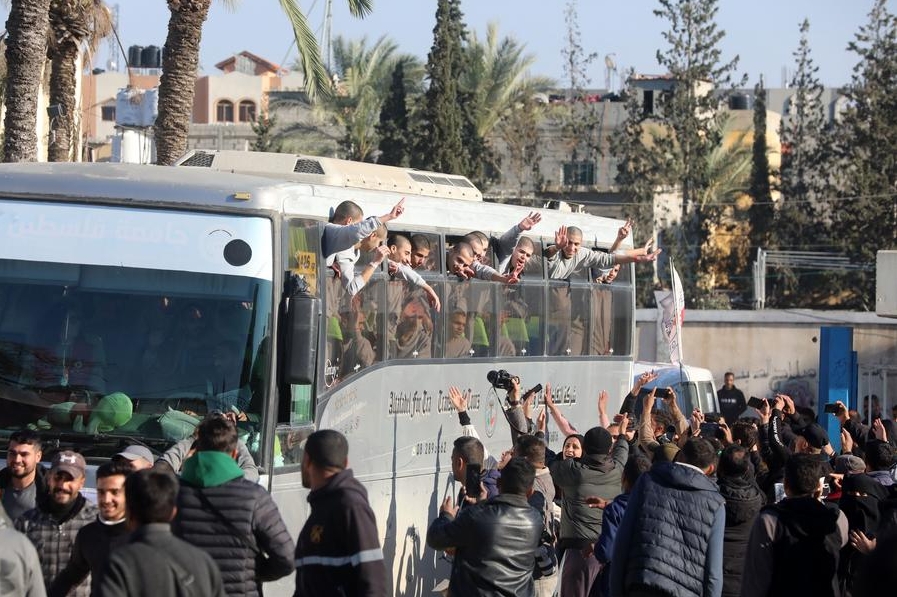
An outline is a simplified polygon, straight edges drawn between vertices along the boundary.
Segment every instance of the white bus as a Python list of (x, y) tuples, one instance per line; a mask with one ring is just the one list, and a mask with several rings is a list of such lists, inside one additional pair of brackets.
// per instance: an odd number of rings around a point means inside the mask
[[(300, 476), (301, 440), (316, 428), (336, 428), (350, 439), (350, 466), (367, 488), (377, 521), (394, 595), (425, 595), (450, 572), (447, 561), (425, 545), (425, 531), (446, 494), (456, 494), (459, 486), (451, 477), (450, 450), (461, 429), (446, 392), (451, 384), (472, 391), (470, 415), (487, 449), (496, 454), (511, 446), (502, 411), (504, 400), (486, 381), (487, 371), (503, 369), (521, 377), (523, 387), (551, 381), (556, 402), (582, 430), (597, 423), (596, 395), (605, 388), (618, 404), (631, 385), (634, 308), (631, 265), (610, 285), (592, 284), (588, 278), (548, 282), (541, 259), (534, 257), (518, 285), (459, 280), (445, 272), (445, 247), (473, 229), (497, 238), (528, 214), (527, 208), (485, 202), (467, 178), (303, 156), (225, 152), (193, 152), (175, 167), (110, 164), (3, 164), (0, 173), (0, 441), (24, 426), (42, 430), (46, 455), (58, 447), (78, 449), (95, 465), (136, 439), (158, 452), (191, 433), (198, 418), (211, 409), (232, 409), (240, 412), (239, 431), (261, 467), (262, 477), (295, 537), (306, 517), (307, 504)], [(321, 230), (332, 206), (351, 198), (370, 216), (384, 213), (405, 196), (405, 214), (390, 224), (391, 231), (427, 237), (432, 257), (422, 275), (439, 293), (444, 308), (437, 314), (407, 285), (379, 271), (355, 298), (347, 297), (320, 255)], [(526, 235), (535, 241), (538, 255), (560, 225), (576, 225), (584, 231), (584, 246), (609, 247), (622, 221), (541, 209), (542, 222)], [(446, 358), (446, 347), (453, 339), (471, 344), (462, 357)], [(291, 580), (268, 587), (269, 594), (292, 594)], [(452, 314), (463, 314), (463, 332), (452, 330)], [(550, 427), (551, 447), (558, 449), (562, 438)]]

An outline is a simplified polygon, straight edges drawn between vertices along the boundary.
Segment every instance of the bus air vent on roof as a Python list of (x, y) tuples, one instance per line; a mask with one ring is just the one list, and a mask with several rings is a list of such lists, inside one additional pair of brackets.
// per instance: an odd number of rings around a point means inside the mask
[(178, 165), (183, 166), (202, 167), (209, 168), (212, 166), (215, 156), (215, 154), (197, 151), (186, 160)]
[(296, 161), (293, 171), (297, 173), (325, 175), (325, 173), (320, 163), (316, 160), (299, 158)]
[(417, 182), (428, 183), (433, 183), (429, 176), (423, 174), (411, 172), (409, 175), (412, 179)]

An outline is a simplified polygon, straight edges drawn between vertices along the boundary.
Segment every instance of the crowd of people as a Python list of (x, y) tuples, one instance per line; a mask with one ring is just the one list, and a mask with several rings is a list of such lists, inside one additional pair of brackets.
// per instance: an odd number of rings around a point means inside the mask
[[(643, 390), (656, 376), (649, 372), (639, 378), (612, 420), (607, 413), (607, 393), (598, 395), (599, 424), (581, 434), (564, 416), (545, 387), (543, 410), (532, 420), (534, 392), (522, 395), (516, 377), (508, 390), (506, 413), (514, 445), (497, 459), (486, 452), (467, 414), (467, 397), (454, 387), (450, 392), (462, 429), (451, 458), (454, 477), (468, 480), (454, 504), (448, 499), (428, 531), (428, 543), (433, 549), (450, 551), (454, 557), (448, 591), (450, 595), (524, 595), (572, 597), (737, 596), (813, 595), (839, 597), (877, 595), (893, 582), (897, 540), (897, 461), (895, 455), (897, 424), (877, 417), (868, 424), (839, 401), (821, 415), (839, 421), (841, 450), (836, 453), (815, 411), (796, 406), (787, 394), (745, 403), (737, 414), (682, 412), (672, 388)], [(547, 412), (565, 439), (558, 454), (545, 445)], [(468, 481), (471, 467), (481, 479), (479, 490)], [(734, 393), (732, 379), (720, 393)]]
[[(894, 421), (875, 418), (868, 424), (838, 401), (822, 415), (839, 421), (841, 450), (836, 453), (816, 413), (783, 395), (752, 401), (742, 417), (730, 422), (718, 413), (682, 412), (673, 389), (642, 389), (656, 377), (648, 372), (637, 379), (618, 414), (609, 417), (607, 392), (598, 394), (598, 423), (581, 434), (553, 400), (550, 385), (542, 391), (543, 408), (535, 408), (537, 388), (523, 393), (518, 377), (508, 379), (505, 415), (513, 442), (500, 456), (487, 452), (467, 411), (470, 396), (453, 387), (448, 390), (461, 427), (451, 453), (451, 469), (460, 491), (446, 498), (427, 532), (427, 543), (452, 561), (445, 594), (567, 597), (812, 595), (840, 597), (876, 595), (894, 580), (897, 539), (897, 492)], [(0, 471), (2, 595), (261, 595), (261, 584), (296, 573), (295, 595), (387, 595), (387, 574), (375, 518), (365, 491), (348, 466), (349, 442), (335, 430), (317, 430), (303, 445), (302, 482), (309, 491), (310, 513), (295, 543), (270, 495), (257, 483), (258, 471), (239, 442), (233, 416), (214, 412), (202, 420), (189, 446), (176, 445), (158, 460), (145, 446), (131, 445), (96, 469), (96, 504), (83, 494), (87, 465), (81, 453), (58, 450), (45, 470), (40, 434), (28, 429), (10, 436), (6, 468)], [(547, 445), (549, 418), (565, 438), (557, 453)]]

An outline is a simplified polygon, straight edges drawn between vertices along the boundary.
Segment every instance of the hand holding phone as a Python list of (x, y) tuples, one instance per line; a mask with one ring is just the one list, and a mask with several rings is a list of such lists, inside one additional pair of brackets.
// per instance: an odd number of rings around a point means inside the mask
[(466, 497), (471, 498), (475, 501), (479, 500), (481, 491), (481, 472), (482, 468), (480, 464), (466, 463), (465, 491)]
[(763, 408), (767, 404), (765, 400), (751, 395), (747, 403), (748, 406), (759, 410)]

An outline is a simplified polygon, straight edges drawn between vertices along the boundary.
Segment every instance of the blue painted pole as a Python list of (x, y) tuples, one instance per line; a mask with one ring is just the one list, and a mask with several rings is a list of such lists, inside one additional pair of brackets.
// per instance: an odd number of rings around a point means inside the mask
[(850, 327), (831, 326), (820, 328), (819, 384), (817, 398), (817, 415), (819, 423), (827, 430), (834, 451), (839, 454), (841, 447), (840, 424), (837, 418), (824, 412), (825, 405), (840, 401), (849, 407), (856, 404), (856, 354), (852, 347), (853, 331)]

